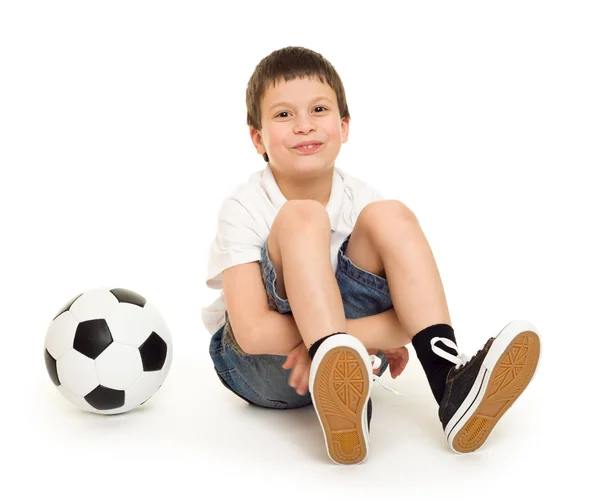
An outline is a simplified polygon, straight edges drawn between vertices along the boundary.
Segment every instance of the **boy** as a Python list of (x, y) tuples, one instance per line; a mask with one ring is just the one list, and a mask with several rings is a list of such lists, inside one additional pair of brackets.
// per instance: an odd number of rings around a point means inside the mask
[(413, 212), (398, 200), (385, 200), (380, 193), (334, 166), (336, 157), (348, 137), (350, 116), (341, 79), (331, 64), (318, 53), (299, 47), (288, 47), (271, 53), (258, 64), (246, 87), (247, 120), (253, 145), (267, 163), (265, 170), (255, 172), (224, 201), (219, 212), (217, 235), (210, 248), (207, 286), (223, 290), (220, 297), (203, 311), (203, 320), (212, 337), (209, 349), (218, 377), (228, 389), (251, 404), (277, 409), (294, 408), (313, 404), (323, 430), (329, 457), (337, 464), (360, 464), (368, 455), (372, 406), (370, 396), (372, 382), (389, 366), (393, 378), (402, 372), (408, 360), (407, 343), (412, 343), (439, 407), (439, 417), (451, 449), (462, 454), (476, 450), (485, 442), (496, 423), (526, 387), (536, 370), (541, 344), (534, 326), (526, 321), (511, 322), (470, 359), (458, 351), (440, 276), (431, 250)]

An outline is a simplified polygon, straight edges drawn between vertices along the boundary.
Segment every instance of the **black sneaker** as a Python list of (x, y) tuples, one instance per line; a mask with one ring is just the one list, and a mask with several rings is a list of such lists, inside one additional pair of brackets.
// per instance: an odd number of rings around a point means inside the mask
[[(310, 368), (309, 389), (317, 415), (324, 433), (328, 455), (333, 462), (340, 464), (359, 464), (366, 459), (369, 449), (369, 440), (372, 406), (370, 395), (373, 379), (383, 385), (372, 370), (378, 368), (381, 361), (378, 357), (369, 355), (361, 341), (354, 337), (346, 334), (339, 334), (328, 338), (321, 344), (316, 352)], [(395, 393), (394, 389), (386, 388)]]
[(523, 320), (510, 322), (495, 338), (490, 338), (487, 342), (470, 360), (462, 353), (457, 357), (433, 345), (439, 340), (460, 353), (457, 347), (452, 341), (438, 337), (431, 340), (432, 349), (435, 353), (457, 364), (447, 375), (445, 391), (440, 405), (439, 416), (449, 445), (456, 453), (466, 453), (475, 451), (483, 445), (499, 420), (526, 388), (533, 377), (537, 367), (541, 348), (539, 334), (532, 324)]

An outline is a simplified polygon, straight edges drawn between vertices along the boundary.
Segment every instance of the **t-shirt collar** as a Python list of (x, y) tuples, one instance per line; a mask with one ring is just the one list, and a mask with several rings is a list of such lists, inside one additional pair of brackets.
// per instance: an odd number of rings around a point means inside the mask
[[(334, 167), (333, 176), (332, 188), (329, 200), (326, 206), (330, 221), (332, 231), (337, 231), (342, 210), (344, 187), (342, 178)], [(281, 192), (268, 163), (261, 178), (261, 184), (277, 211), (282, 207), (287, 200)]]

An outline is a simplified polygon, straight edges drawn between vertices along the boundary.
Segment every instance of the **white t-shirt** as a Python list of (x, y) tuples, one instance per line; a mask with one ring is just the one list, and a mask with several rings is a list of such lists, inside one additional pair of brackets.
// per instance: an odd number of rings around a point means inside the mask
[[(280, 191), (269, 164), (266, 168), (253, 173), (245, 183), (237, 187), (230, 196), (223, 201), (218, 215), (217, 234), (209, 249), (206, 285), (212, 289), (221, 289), (221, 295), (212, 303), (202, 309), (202, 321), (211, 335), (223, 326), (225, 321), (226, 302), (222, 289), (222, 272), (232, 266), (261, 260), (261, 249), (267, 240), (274, 220), (278, 212), (287, 200)], [(326, 209), (329, 215), (332, 230), (330, 252), (332, 268), (337, 271), (337, 254), (341, 245), (351, 232), (362, 209), (370, 202), (383, 199), (381, 194), (363, 182), (345, 173), (338, 168), (334, 168), (331, 194)]]

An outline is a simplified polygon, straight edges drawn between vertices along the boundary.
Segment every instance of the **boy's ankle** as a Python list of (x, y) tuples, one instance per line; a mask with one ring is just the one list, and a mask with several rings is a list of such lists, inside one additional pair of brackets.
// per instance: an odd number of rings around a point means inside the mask
[(347, 334), (344, 332), (337, 332), (324, 337), (318, 340), (310, 346), (309, 351), (309, 355), (311, 360), (313, 360), (316, 353), (321, 344), (328, 338), (338, 334)]

